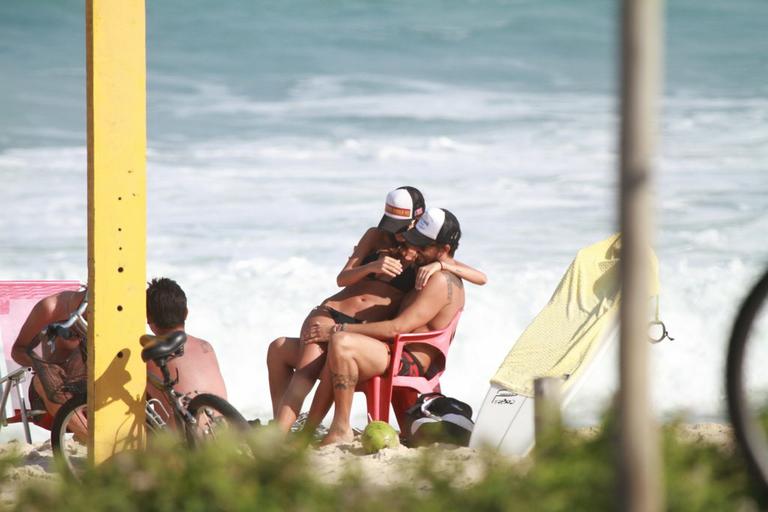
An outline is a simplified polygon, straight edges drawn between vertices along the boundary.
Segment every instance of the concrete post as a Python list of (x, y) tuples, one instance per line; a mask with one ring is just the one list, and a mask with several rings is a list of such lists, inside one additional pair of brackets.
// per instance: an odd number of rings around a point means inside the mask
[(649, 398), (647, 325), (649, 316), (649, 287), (652, 222), (651, 199), (652, 164), (658, 127), (657, 116), (661, 66), (662, 18), (661, 0), (624, 0), (623, 7), (621, 99), (620, 216), (622, 243), (620, 268), (622, 287), (620, 314), (621, 325), (620, 360), (620, 390), (619, 395), (621, 448), (620, 459), (620, 509), (631, 512), (655, 512), (663, 509), (660, 451)]
[(536, 446), (537, 448), (551, 440), (556, 438), (561, 429), (561, 390), (562, 380), (554, 377), (542, 377), (534, 380), (534, 415)]

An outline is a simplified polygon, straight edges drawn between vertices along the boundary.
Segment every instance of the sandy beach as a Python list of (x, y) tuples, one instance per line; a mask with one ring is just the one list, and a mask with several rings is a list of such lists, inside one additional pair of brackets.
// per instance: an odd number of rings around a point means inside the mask
[[(359, 441), (351, 443), (317, 448), (312, 451), (309, 459), (319, 480), (325, 483), (334, 483), (350, 472), (372, 486), (388, 486), (408, 481), (416, 483), (415, 474), (416, 468), (413, 463), (419, 460), (429, 448), (407, 448), (403, 446), (384, 450), (370, 455), (365, 454)], [(16, 453), (20, 460), (8, 473), (7, 477), (0, 483), (0, 500), (4, 503), (12, 502), (17, 491), (23, 483), (33, 480), (52, 481), (57, 477), (50, 441), (34, 444), (16, 441), (0, 444), (0, 456)], [(447, 445), (440, 445), (430, 451), (436, 458), (435, 463), (438, 470), (450, 472), (457, 485), (470, 485), (482, 479), (484, 466), (476, 449)], [(679, 433), (681, 441), (712, 444), (726, 450), (733, 449), (733, 432), (730, 426), (716, 423), (680, 424)], [(582, 435), (589, 436), (597, 433), (597, 428), (584, 428), (577, 431)], [(530, 459), (522, 459), (519, 463), (524, 464)]]
[[(370, 455), (365, 454), (359, 441), (350, 444), (322, 447), (313, 451), (311, 461), (317, 470), (316, 474), (321, 481), (332, 483), (338, 480), (351, 465), (356, 465), (355, 472), (368, 483), (375, 486), (386, 486), (401, 482), (414, 480), (412, 463), (419, 460), (429, 448), (421, 448), (413, 449), (402, 446)], [(483, 477), (483, 465), (480, 460), (479, 451), (471, 448), (446, 445), (440, 445), (438, 450), (432, 450), (432, 454), (437, 454), (438, 468), (451, 472), (457, 485), (470, 485)], [(712, 444), (724, 450), (731, 450), (734, 442), (732, 428), (728, 425), (713, 423), (700, 423), (698, 424), (680, 424), (678, 435), (681, 441)], [(577, 430), (579, 434), (585, 436), (595, 435), (599, 432), (595, 426)], [(520, 464), (526, 464), (530, 459), (524, 458), (519, 460)]]

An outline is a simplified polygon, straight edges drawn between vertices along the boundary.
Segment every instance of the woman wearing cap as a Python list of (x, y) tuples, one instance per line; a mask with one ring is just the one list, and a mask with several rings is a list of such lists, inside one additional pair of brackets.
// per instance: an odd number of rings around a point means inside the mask
[(341, 287), (349, 286), (373, 274), (378, 278), (385, 280), (406, 279), (415, 281), (415, 271), (406, 272), (405, 277), (400, 277), (404, 270), (397, 251), (403, 240), (402, 233), (409, 229), (424, 212), (425, 202), (422, 194), (418, 189), (408, 186), (403, 186), (388, 193), (385, 204), (385, 210), (378, 226), (369, 228), (355, 247), (346, 264), (337, 277), (337, 285)]
[[(425, 282), (434, 271), (418, 274), (414, 265), (403, 266), (399, 253), (403, 235), (425, 211), (423, 195), (414, 187), (401, 187), (387, 194), (384, 214), (378, 227), (368, 228), (337, 278), (337, 285), (346, 287), (313, 309), (303, 323), (300, 338), (281, 337), (270, 343), (267, 356), (270, 390), (275, 421), (286, 432), (296, 420), (304, 400), (311, 390), (324, 365), (325, 347), (321, 345), (300, 343), (300, 339), (307, 336), (312, 325), (350, 324), (381, 321), (395, 316), (404, 295), (416, 286), (419, 279)], [(478, 284), (485, 284), (485, 274), (457, 262), (452, 262), (459, 276)]]

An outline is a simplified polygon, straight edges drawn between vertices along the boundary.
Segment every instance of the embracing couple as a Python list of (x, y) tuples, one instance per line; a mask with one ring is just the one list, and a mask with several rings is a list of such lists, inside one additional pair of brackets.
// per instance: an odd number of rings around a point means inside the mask
[[(464, 304), (463, 279), (482, 286), (487, 280), (483, 273), (453, 259), (462, 233), (458, 220), (449, 210), (437, 208), (425, 209), (423, 195), (414, 187), (401, 187), (387, 194), (384, 214), (378, 226), (367, 230), (338, 276), (337, 284), (345, 288), (313, 309), (305, 320), (299, 338), (280, 337), (270, 344), (267, 357), (270, 389), (276, 424), (287, 432), (296, 419), (303, 403), (318, 378), (320, 382), (310, 409), (306, 427), (314, 430), (334, 403), (334, 416), (324, 444), (351, 441), (350, 411), (356, 385), (384, 372), (389, 368), (391, 343), (397, 334), (438, 330), (446, 327)], [(434, 347), (414, 343), (397, 363), (399, 375), (430, 376), (434, 365), (443, 365)]]

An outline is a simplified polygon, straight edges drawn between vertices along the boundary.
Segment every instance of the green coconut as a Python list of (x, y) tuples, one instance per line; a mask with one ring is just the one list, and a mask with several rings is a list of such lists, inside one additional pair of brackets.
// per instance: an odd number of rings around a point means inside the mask
[(364, 430), (361, 439), (364, 451), (369, 454), (375, 453), (384, 448), (392, 448), (400, 445), (399, 436), (395, 429), (388, 423), (381, 421), (373, 421), (368, 424)]

